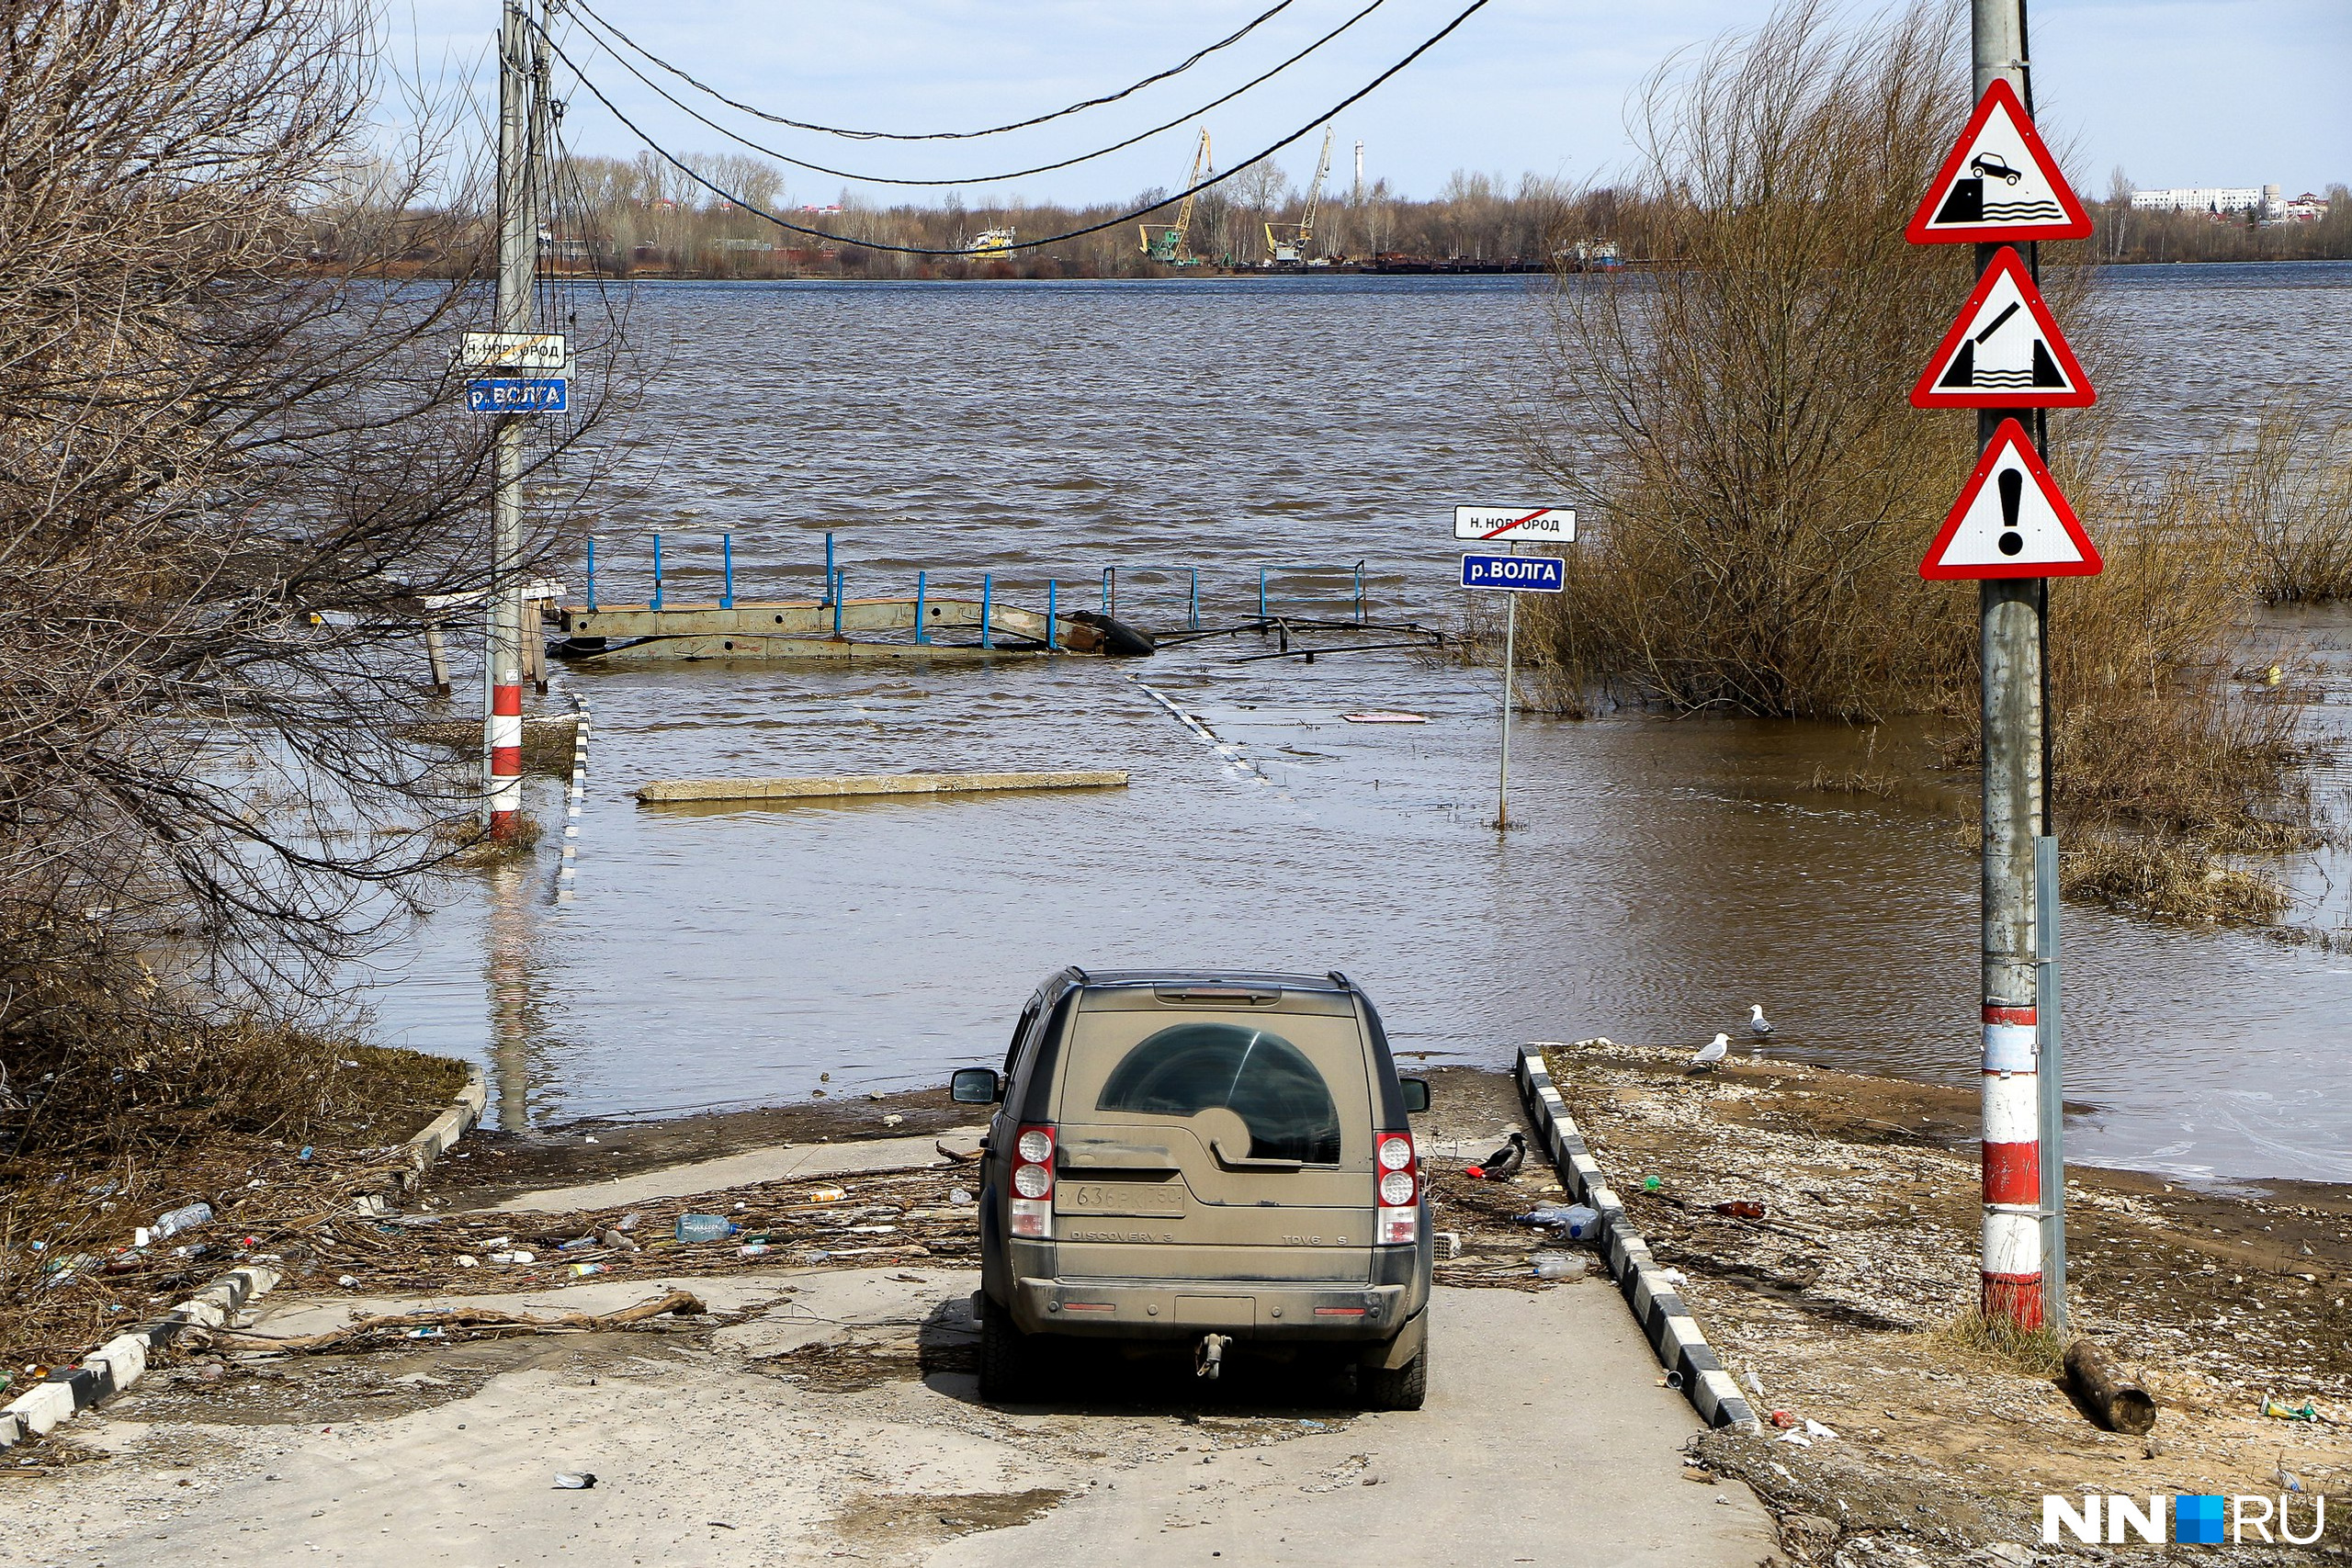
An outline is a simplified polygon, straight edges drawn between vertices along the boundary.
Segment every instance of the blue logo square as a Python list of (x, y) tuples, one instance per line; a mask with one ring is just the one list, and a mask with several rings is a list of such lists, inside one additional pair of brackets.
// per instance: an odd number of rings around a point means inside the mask
[(2175, 1518), (2175, 1539), (2177, 1542), (2190, 1544), (2219, 1544), (2223, 1542), (2224, 1496), (2217, 1495), (2180, 1495), (2176, 1497)]

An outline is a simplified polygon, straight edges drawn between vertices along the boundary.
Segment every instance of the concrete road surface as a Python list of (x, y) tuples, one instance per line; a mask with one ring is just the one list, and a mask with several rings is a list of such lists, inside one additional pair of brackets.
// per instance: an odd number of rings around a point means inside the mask
[[(1774, 1555), (1771, 1521), (1745, 1489), (1684, 1481), (1679, 1451), (1695, 1419), (1658, 1377), (1619, 1296), (1598, 1280), (1532, 1292), (1442, 1288), (1436, 1298), (1430, 1404), (1422, 1413), (1359, 1415), (1332, 1388), (1239, 1364), (1206, 1391), (1183, 1371), (1097, 1362), (1056, 1403), (997, 1410), (976, 1401), (967, 1272), (946, 1270), (777, 1270), (680, 1280), (737, 1323), (713, 1329), (523, 1337), (261, 1363), (205, 1381), (192, 1369), (161, 1371), (67, 1430), (116, 1457), (48, 1476), (14, 1476), (0, 1524), (0, 1562), (140, 1565), (343, 1563), (369, 1568), (785, 1564), (1667, 1564), (1748, 1568)], [(264, 1332), (305, 1333), (394, 1303), (343, 1297), (266, 1302)], [(540, 1309), (609, 1311), (658, 1290), (641, 1281), (468, 1301)], [(594, 1472), (594, 1490), (557, 1490), (557, 1472)]]

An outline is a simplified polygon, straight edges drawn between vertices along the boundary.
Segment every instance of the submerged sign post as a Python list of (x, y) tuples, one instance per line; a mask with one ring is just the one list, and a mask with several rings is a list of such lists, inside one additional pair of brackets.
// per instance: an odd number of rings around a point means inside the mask
[[(1456, 538), (1502, 542), (1527, 539), (1572, 544), (1575, 538), (1575, 513), (1569, 508), (1459, 506), (1454, 509), (1454, 531)], [(1510, 592), (1559, 592), (1565, 590), (1565, 560), (1558, 557), (1473, 553), (1462, 557), (1460, 581), (1462, 588)], [(1508, 791), (1517, 597), (1508, 600), (1497, 829), (1508, 829)]]

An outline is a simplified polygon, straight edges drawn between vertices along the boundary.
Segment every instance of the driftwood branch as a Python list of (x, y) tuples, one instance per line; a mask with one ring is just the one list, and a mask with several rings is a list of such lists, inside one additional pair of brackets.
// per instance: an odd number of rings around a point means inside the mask
[(311, 1353), (334, 1348), (385, 1331), (428, 1327), (458, 1328), (481, 1327), (530, 1332), (607, 1330), (629, 1326), (664, 1314), (700, 1314), (707, 1310), (698, 1297), (680, 1289), (656, 1299), (605, 1314), (571, 1313), (555, 1317), (540, 1317), (488, 1308), (460, 1308), (411, 1312), (364, 1318), (336, 1329), (312, 1335), (281, 1338), (252, 1334), (216, 1334), (210, 1337), (214, 1345), (230, 1349), (261, 1349)]
[(2064, 1358), (2064, 1368), (2071, 1393), (2098, 1423), (2110, 1430), (2133, 1435), (2146, 1434), (2155, 1424), (2158, 1406), (2150, 1393), (2123, 1375), (2093, 1340), (2079, 1337), (2069, 1346)]

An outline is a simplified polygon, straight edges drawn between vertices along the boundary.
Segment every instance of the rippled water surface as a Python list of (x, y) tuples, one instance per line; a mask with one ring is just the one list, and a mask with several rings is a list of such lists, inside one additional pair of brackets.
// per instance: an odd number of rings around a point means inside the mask
[[(703, 664), (559, 671), (552, 707), (583, 694), (597, 716), (575, 903), (551, 904), (552, 861), (460, 885), (412, 943), (387, 957), (374, 999), (385, 1035), (485, 1060), (507, 1122), (769, 1101), (927, 1083), (991, 1055), (1034, 982), (1059, 964), (1229, 964), (1351, 973), (1380, 999), (1401, 1050), (1495, 1065), (1525, 1038), (1701, 1042), (1763, 1001), (1779, 1022), (1776, 1053), (1965, 1083), (1975, 1068), (1975, 859), (1927, 792), (1884, 800), (1805, 789), (1815, 770), (1863, 763), (1863, 733), (1770, 723), (1520, 720), (1513, 739), (1513, 833), (1493, 832), (1496, 680), (1397, 651), (1237, 663), (1264, 646), (1245, 635), (1132, 661), (827, 667)], [(1122, 612), (1153, 626), (1179, 621), (1196, 571), (1204, 621), (1226, 626), (1255, 613), (1261, 565), (1361, 562), (1374, 615), (1450, 620), (1455, 501), (1539, 499), (1505, 430), (1541, 383), (1542, 298), (1518, 280), (1332, 279), (1123, 285), (673, 286), (639, 291), (635, 324), (670, 357), (598, 524), (600, 595), (641, 600), (657, 527), (672, 595), (714, 593), (718, 533), (733, 532), (741, 596), (812, 592), (831, 531), (854, 594), (976, 589), (982, 571), (1027, 605), (1050, 576), (1082, 606), (1118, 565)], [(2352, 955), (2243, 931), (2163, 926), (2069, 906), (2066, 1003), (2075, 1157), (2208, 1176), (2352, 1178)], [(2352, 346), (2352, 266), (2118, 268), (2105, 284), (2113, 319), (2147, 350), (2108, 395), (2123, 443), (2143, 459), (2198, 445), (2262, 386), (2340, 387)], [(1129, 769), (1127, 790), (754, 807), (640, 807), (630, 792), (653, 777), (1080, 766)], [(2352, 616), (2321, 615), (2271, 625), (2337, 662), (2321, 721), (2346, 728)], [(2347, 917), (2339, 863), (2297, 863), (2301, 923), (2324, 931)], [(1372, 706), (1426, 714), (1420, 726), (1355, 726), (1339, 716)], [(1181, 727), (1139, 682), (1204, 719), (1227, 752)], [(1344, 580), (1273, 574), (1275, 599)], [(560, 821), (560, 795), (537, 785), (540, 815)]]

